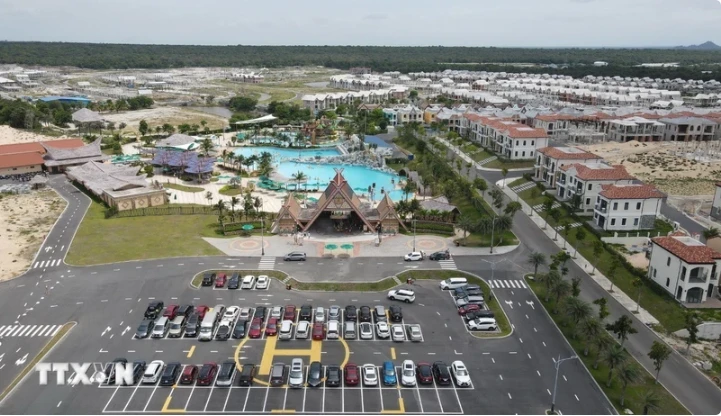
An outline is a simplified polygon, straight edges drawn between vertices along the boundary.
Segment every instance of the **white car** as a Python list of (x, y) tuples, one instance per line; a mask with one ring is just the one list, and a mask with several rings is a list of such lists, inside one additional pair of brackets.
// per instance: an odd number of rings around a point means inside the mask
[(401, 373), (401, 384), (407, 387), (411, 387), (416, 385), (416, 366), (412, 360), (406, 360), (402, 362)]
[(384, 339), (389, 338), (391, 334), (390, 332), (390, 328), (387, 322), (385, 322), (381, 321), (376, 324), (376, 334), (378, 338)]
[(303, 360), (299, 358), (294, 358), (291, 362), (289, 373), (288, 382), (289, 387), (294, 388), (298, 388), (303, 387), (304, 382), (303, 365)]
[(408, 335), (409, 339), (413, 342), (419, 342), (423, 340), (421, 329), (420, 325), (416, 324), (413, 324), (408, 326)]
[(467, 369), (465, 365), (462, 361), (454, 361), (451, 365), (451, 369), (452, 375), (458, 387), (471, 387), (471, 380)]
[(411, 303), (415, 301), (415, 295), (414, 291), (405, 289), (399, 290), (390, 290), (387, 295), (388, 299), (392, 300), (396, 300), (403, 301), (406, 303)]
[(283, 313), (283, 308), (280, 306), (276, 306), (272, 308), (271, 308), (269, 317), (270, 316), (272, 318), (276, 318), (279, 320), (281, 320)]
[(399, 324), (395, 324), (391, 326), (391, 330), (392, 340), (395, 342), (404, 342), (405, 340), (405, 334), (403, 326)]
[(363, 322), (359, 324), (359, 329), (360, 339), (373, 339), (373, 331), (372, 324), (368, 322)]
[(487, 331), (493, 331), (497, 330), (497, 324), (495, 318), (478, 318), (468, 322), (468, 327), (470, 330)]
[(317, 323), (324, 323), (325, 321), (325, 308), (321, 307), (318, 307), (315, 309), (314, 320)]
[(405, 261), (420, 261), (424, 259), (423, 253), (421, 252), (412, 252), (405, 255), (404, 258)]
[(157, 382), (162, 372), (165, 363), (161, 360), (154, 360), (147, 366), (142, 378), (141, 383), (144, 384), (153, 384)]
[(362, 366), (363, 380), (363, 384), (366, 386), (378, 386), (378, 373), (375, 365), (371, 364), (366, 364)]
[(266, 275), (259, 275), (257, 278), (255, 289), (267, 289), (269, 284), (269, 277)]
[(310, 323), (306, 321), (299, 321), (296, 328), (296, 339), (306, 339), (309, 337), (310, 327)]
[(233, 321), (239, 316), (240, 312), (240, 308), (237, 306), (229, 306), (225, 311), (223, 315), (222, 320)]
[(246, 320), (246, 321), (250, 320), (251, 314), (251, 308), (247, 307), (245, 307), (240, 310), (240, 319), (242, 320)]
[(241, 285), (241, 289), (252, 289), (255, 283), (256, 278), (252, 275), (246, 275), (242, 280)]

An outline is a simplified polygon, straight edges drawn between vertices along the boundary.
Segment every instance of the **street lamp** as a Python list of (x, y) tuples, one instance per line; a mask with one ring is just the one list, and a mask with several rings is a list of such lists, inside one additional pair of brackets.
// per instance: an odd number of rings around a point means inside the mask
[(412, 220), (413, 224), (413, 250), (411, 251), (415, 252), (416, 250), (416, 219), (414, 219)]
[(555, 404), (557, 388), (558, 375), (561, 364), (565, 361), (579, 358), (576, 355), (562, 359), (561, 359), (559, 354), (558, 360), (554, 360), (555, 371), (556, 369), (554, 384), (554, 388), (552, 398), (551, 412), (553, 415), (555, 408)]
[(261, 255), (263, 256), (265, 255), (264, 248), (264, 211), (263, 209), (264, 201), (261, 197), (261, 248)]
[(497, 216), (494, 215), (492, 222), (492, 232), (490, 250), (490, 254), (494, 253), (493, 252), (494, 241), (495, 221), (496, 223)]

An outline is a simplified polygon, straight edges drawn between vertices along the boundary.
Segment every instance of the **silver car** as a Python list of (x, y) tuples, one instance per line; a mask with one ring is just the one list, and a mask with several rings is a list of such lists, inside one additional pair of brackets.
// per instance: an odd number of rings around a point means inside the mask
[(251, 316), (251, 308), (247, 307), (243, 307), (245, 308), (241, 308), (239, 316), (239, 320), (242, 320), (249, 321)]
[(359, 327), (360, 339), (366, 339), (364, 340), (373, 339), (373, 328), (371, 323), (367, 322), (363, 322), (358, 325), (360, 326)]
[(378, 338), (383, 339), (389, 338), (391, 334), (390, 332), (390, 328), (387, 322), (385, 322), (381, 321), (376, 324), (376, 334)]
[(319, 323), (324, 323), (325, 321), (325, 308), (321, 307), (317, 307), (315, 311), (314, 318), (314, 322)]
[(283, 313), (283, 308), (280, 306), (275, 306), (271, 309), (270, 313), (270, 317), (273, 318), (277, 318), (279, 321), (282, 317)]
[(411, 324), (413, 325), (408, 325), (408, 338), (413, 342), (421, 342), (423, 339), (420, 325), (416, 324)]
[(289, 387), (294, 388), (298, 388), (303, 387), (304, 382), (303, 365), (303, 360), (300, 358), (294, 358), (291, 363), (288, 381)]
[(340, 322), (341, 318), (341, 314), (342, 314), (340, 306), (334, 305), (330, 307), (328, 311), (328, 320), (331, 321), (335, 320)]
[(391, 326), (391, 336), (393, 341), (396, 342), (404, 342), (405, 340), (405, 332), (402, 325), (398, 324), (395, 324)]

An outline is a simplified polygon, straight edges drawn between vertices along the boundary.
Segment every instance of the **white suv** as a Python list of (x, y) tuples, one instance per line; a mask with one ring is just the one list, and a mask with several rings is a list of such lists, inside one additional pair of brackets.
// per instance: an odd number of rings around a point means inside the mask
[(388, 299), (392, 300), (396, 300), (403, 301), (407, 303), (411, 303), (415, 301), (415, 294), (413, 290), (403, 289), (398, 290), (390, 290), (387, 295)]

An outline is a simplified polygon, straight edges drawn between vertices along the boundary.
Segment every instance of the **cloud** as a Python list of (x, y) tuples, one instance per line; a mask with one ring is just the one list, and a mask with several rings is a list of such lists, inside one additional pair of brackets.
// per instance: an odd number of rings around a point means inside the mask
[(381, 20), (385, 20), (389, 17), (387, 15), (379, 13), (373, 13), (365, 15), (361, 18), (364, 20), (375, 20), (373, 21)]

